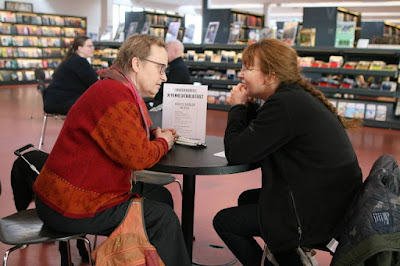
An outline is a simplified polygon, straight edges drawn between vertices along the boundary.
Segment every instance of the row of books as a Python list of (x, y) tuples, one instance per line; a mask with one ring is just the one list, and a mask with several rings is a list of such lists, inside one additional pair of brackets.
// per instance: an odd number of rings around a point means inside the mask
[(315, 57), (299, 57), (298, 62), (299, 66), (306, 67), (311, 67), (332, 68), (355, 69), (363, 70), (384, 71), (397, 71), (398, 66), (394, 64), (387, 64), (383, 61), (350, 61), (344, 62), (343, 56), (330, 56), (329, 62), (325, 62), (320, 60), (315, 60)]
[(197, 54), (195, 50), (188, 50), (184, 55), (184, 59), (188, 61), (209, 62), (219, 63), (224, 62), (237, 63), (241, 63), (242, 61), (242, 53), (238, 53), (234, 51), (222, 50), (217, 51), (219, 52), (215, 52), (211, 50), (205, 50), (204, 53), (198, 53)]
[(241, 22), (246, 26), (250, 26), (263, 27), (263, 19), (264, 18), (251, 15), (236, 13), (232, 13), (232, 22), (240, 21)]
[(333, 79), (326, 77), (320, 78), (322, 79), (312, 81), (313, 85), (320, 87), (338, 88), (345, 89), (367, 89), (385, 91), (391, 92), (395, 92), (397, 89), (397, 82), (393, 81), (383, 80), (382, 81), (378, 83), (377, 80), (366, 84), (361, 84), (355, 80), (354, 79), (346, 78), (342, 79), (344, 80), (339, 80)]
[(0, 58), (2, 57), (7, 58), (14, 57), (18, 58), (19, 57), (29, 57), (33, 58), (46, 57), (63, 57), (65, 52), (61, 49), (47, 48), (26, 48), (4, 47), (0, 47)]
[(157, 25), (168, 26), (170, 22), (180, 22), (182, 26), (183, 24), (183, 18), (179, 17), (173, 17), (165, 15), (146, 14), (146, 21), (149, 22), (151, 23), (149, 24)]
[(15, 46), (47, 47), (62, 48), (70, 46), (73, 40), (73, 37), (55, 38), (57, 37), (44, 37), (22, 36), (4, 36), (4, 34), (1, 38), (0, 45), (3, 46), (10, 46), (17, 47)]
[(230, 103), (228, 99), (230, 95), (230, 92), (226, 91), (217, 91), (209, 90), (208, 92), (207, 99), (207, 103), (210, 104), (214, 104), (229, 105)]
[(372, 120), (383, 121), (387, 120), (387, 105), (369, 103), (351, 102), (339, 101), (341, 100), (328, 99), (337, 109), (339, 115), (349, 118), (356, 118)]
[(18, 13), (9, 12), (5, 11), (0, 11), (0, 22), (15, 23), (21, 23), (41, 25), (61, 26), (80, 27), (85, 27), (86, 25), (85, 20), (81, 18), (67, 17), (34, 14), (30, 15)]
[(195, 70), (191, 72), (191, 77), (198, 78), (210, 79), (215, 80), (237, 80), (237, 83), (241, 82), (238, 80), (236, 71), (233, 69), (227, 69), (226, 72), (219, 71), (213, 70), (205, 70), (207, 71), (199, 70), (200, 71)]
[(30, 60), (24, 59), (25, 60), (18, 59), (20, 60), (0, 60), (0, 69), (7, 69), (11, 70), (16, 69), (30, 69), (39, 67), (40, 68), (46, 68), (44, 69), (51, 68), (56, 68), (58, 65), (60, 60), (50, 60), (46, 59), (42, 60), (34, 59), (28, 59)]
[[(7, 71), (4, 70), (0, 71), (0, 82), (22, 81), (34, 81), (35, 79), (35, 75), (33, 70), (25, 71)], [(49, 70), (44, 70), (45, 74), (45, 79), (50, 79), (54, 72), (54, 70), (52, 69), (47, 69)]]
[(25, 26), (17, 25), (19, 26), (7, 25), (0, 25), (0, 34), (21, 35), (44, 36), (49, 36), (60, 37), (64, 36), (69, 37), (74, 37), (78, 36), (85, 35), (85, 30), (81, 28), (62, 28), (58, 27), (36, 26)]
[(94, 53), (94, 56), (103, 57), (108, 57), (115, 58), (118, 52), (118, 49), (108, 48), (104, 49), (96, 49)]

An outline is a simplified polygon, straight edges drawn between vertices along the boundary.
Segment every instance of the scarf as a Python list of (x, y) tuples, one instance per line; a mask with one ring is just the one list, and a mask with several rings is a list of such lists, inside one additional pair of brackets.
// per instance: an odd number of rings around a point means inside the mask
[(120, 67), (116, 65), (112, 65), (111, 67), (101, 70), (99, 74), (100, 79), (111, 79), (120, 82), (128, 88), (132, 94), (134, 99), (139, 107), (140, 113), (143, 121), (147, 136), (150, 140), (150, 133), (149, 128), (152, 124), (146, 105), (142, 97), (141, 97), (131, 79), (123, 71)]

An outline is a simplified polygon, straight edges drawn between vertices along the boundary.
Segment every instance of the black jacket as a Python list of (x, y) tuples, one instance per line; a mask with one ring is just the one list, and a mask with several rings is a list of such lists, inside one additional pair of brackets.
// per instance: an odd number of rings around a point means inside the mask
[(98, 80), (98, 76), (96, 72), (90, 64), (87, 59), (83, 58), (76, 54), (73, 54), (70, 58), (63, 62), (56, 70), (49, 86), (44, 91), (43, 99), (44, 101), (44, 108), (46, 112), (66, 114), (72, 105), (90, 86)]
[[(183, 57), (178, 57), (169, 63), (169, 65), (166, 71), (167, 79), (167, 83), (186, 84), (190, 84), (191, 82), (190, 73), (182, 58)], [(154, 106), (156, 106), (162, 103), (163, 91), (163, 85), (162, 85), (159, 91), (156, 95), (154, 99)]]
[(236, 105), (231, 108), (228, 115), (228, 123), (225, 134), (225, 150), (227, 158), (230, 163), (260, 163), (262, 171), (262, 190), (259, 201), (259, 221), (263, 238), (273, 252), (287, 250), (298, 246), (309, 247), (315, 247), (324, 246), (333, 237), (338, 235), (338, 226), (342, 220), (347, 206), (362, 183), (362, 174), (354, 151), (346, 132), (337, 117), (321, 102), (298, 85), (293, 84), (286, 86), (281, 86), (276, 91), (256, 112), (254, 106)]

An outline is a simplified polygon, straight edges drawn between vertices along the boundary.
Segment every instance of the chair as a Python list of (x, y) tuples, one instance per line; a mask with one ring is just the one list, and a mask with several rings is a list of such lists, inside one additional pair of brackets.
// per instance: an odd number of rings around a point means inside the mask
[(175, 182), (179, 185), (179, 187), (182, 195), (183, 191), (182, 184), (180, 180), (176, 179), (173, 175), (165, 173), (162, 173), (151, 171), (146, 170), (136, 171), (136, 181), (140, 181), (146, 183), (154, 184), (163, 186)]
[(67, 242), (68, 263), (72, 266), (69, 241), (71, 239), (79, 239), (84, 240), (89, 256), (89, 261), (90, 265), (93, 265), (91, 254), (92, 251), (89, 239), (85, 238), (85, 234), (70, 234), (61, 232), (57, 232), (45, 227), (41, 219), (39, 218), (35, 209), (30, 209), (28, 210), (24, 210), (6, 217), (0, 219), (0, 241), (5, 244), (14, 246), (6, 251), (3, 260), (3, 265), (7, 266), (8, 257), (10, 253), (18, 249), (22, 249), (31, 244), (37, 244), (42, 243), (63, 241)]
[[(45, 84), (45, 74), (42, 68), (36, 68), (35, 71), (35, 76), (37, 83), (38, 81), (37, 92), (33, 108), (31, 115), (31, 118), (33, 118), (33, 113), (36, 108), (37, 104), (37, 100), (38, 96), (42, 96), (40, 97), (43, 98), (43, 93), (46, 87)], [(60, 114), (59, 114), (44, 112), (43, 121), (40, 138), (38, 148), (41, 149), (41, 147), (44, 143), (44, 138), (47, 125), (47, 118), (49, 117), (53, 117), (57, 118), (57, 117), (62, 115)]]

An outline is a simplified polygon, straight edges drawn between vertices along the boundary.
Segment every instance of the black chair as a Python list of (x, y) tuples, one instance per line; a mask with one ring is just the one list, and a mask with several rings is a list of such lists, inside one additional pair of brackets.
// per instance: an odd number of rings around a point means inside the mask
[[(35, 72), (35, 78), (38, 84), (37, 87), (37, 94), (35, 100), (34, 106), (32, 111), (31, 118), (33, 118), (33, 113), (35, 109), (36, 111), (37, 102), (37, 98), (40, 96), (43, 100), (43, 95), (45, 88), (46, 90), (45, 79), (45, 74), (43, 69), (41, 68), (36, 68), (34, 74)], [(38, 148), (41, 149), (41, 147), (44, 143), (45, 132), (46, 130), (48, 117), (53, 117), (57, 118), (59, 116), (63, 116), (62, 114), (52, 113), (51, 113), (44, 111), (43, 121), (39, 143)]]
[(27, 209), (0, 219), (0, 241), (5, 244), (9, 245), (13, 245), (13, 247), (7, 250), (3, 258), (3, 265), (6, 266), (8, 258), (10, 253), (18, 249), (22, 249), (32, 244), (37, 244), (51, 242), (58, 242), (63, 241), (67, 242), (68, 264), (72, 265), (71, 261), (70, 244), (69, 245), (70, 239), (80, 239), (84, 241), (89, 255), (89, 261), (90, 265), (93, 265), (93, 261), (91, 255), (91, 248), (90, 241), (86, 238), (85, 234), (72, 234), (54, 231), (44, 226), (43, 222), (38, 216), (35, 209)]

